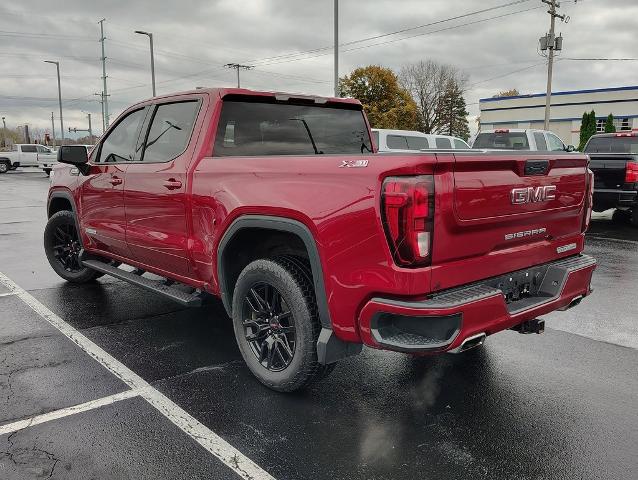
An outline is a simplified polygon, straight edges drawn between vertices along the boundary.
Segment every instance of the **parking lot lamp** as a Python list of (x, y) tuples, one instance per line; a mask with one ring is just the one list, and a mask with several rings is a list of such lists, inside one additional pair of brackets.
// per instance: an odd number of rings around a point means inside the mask
[(152, 89), (153, 97), (157, 96), (156, 95), (155, 77), (154, 64), (153, 40), (153, 34), (149, 32), (142, 31), (136, 30), (135, 33), (149, 36), (150, 46), (151, 67), (152, 83)]
[(61, 140), (60, 145), (63, 145), (65, 140), (64, 133), (63, 118), (62, 105), (61, 90), (60, 75), (60, 71), (59, 62), (46, 60), (43, 62), (54, 64), (56, 65), (57, 73), (58, 90), (59, 110), (60, 118), (61, 136)]

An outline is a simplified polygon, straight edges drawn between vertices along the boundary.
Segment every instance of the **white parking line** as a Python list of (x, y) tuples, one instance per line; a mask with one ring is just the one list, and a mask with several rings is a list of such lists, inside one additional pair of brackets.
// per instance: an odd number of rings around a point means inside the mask
[(22, 420), (0, 426), (0, 435), (4, 435), (10, 433), (43, 423), (80, 413), (99, 408), (103, 406), (110, 405), (119, 401), (138, 396), (139, 392), (132, 390), (126, 390), (126, 391), (84, 403), (50, 412)]
[(3, 297), (15, 295), (15, 293), (13, 292), (6, 292), (4, 293), (0, 293), (0, 298)]
[(0, 282), (43, 318), (126, 384), (181, 430), (188, 435), (242, 478), (249, 480), (276, 480), (271, 475), (188, 413), (111, 355), (63, 320), (0, 271)]

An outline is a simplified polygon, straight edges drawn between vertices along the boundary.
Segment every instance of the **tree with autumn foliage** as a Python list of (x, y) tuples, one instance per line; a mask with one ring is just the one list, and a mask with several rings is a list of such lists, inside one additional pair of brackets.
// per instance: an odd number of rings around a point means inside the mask
[(390, 69), (375, 65), (356, 68), (351, 74), (343, 77), (339, 80), (340, 93), (342, 97), (352, 97), (358, 99), (362, 104), (372, 128), (412, 130), (416, 129), (417, 109), (415, 102), (407, 91), (399, 85), (397, 75)]

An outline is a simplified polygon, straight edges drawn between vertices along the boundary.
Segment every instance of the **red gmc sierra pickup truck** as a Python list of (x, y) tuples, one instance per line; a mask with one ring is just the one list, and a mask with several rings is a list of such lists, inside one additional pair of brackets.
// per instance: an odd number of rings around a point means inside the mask
[(69, 282), (84, 283), (106, 273), (193, 307), (201, 303), (203, 294), (218, 295), (233, 322), (238, 348), (251, 371), (263, 384), (280, 391), (294, 391), (327, 374), (339, 359), (360, 352), (362, 345), (419, 355), (463, 351), (481, 345), (487, 336), (506, 329), (539, 334), (544, 327), (539, 315), (572, 307), (588, 294), (596, 260), (582, 253), (591, 211), (593, 183), (585, 155), (559, 152), (524, 152), (434, 151), (411, 154), (377, 154), (361, 104), (354, 99), (326, 98), (236, 89), (202, 89), (143, 101), (124, 111), (89, 154), (83, 146), (61, 147), (48, 196), (48, 221), (44, 234), (45, 251), (52, 268)]

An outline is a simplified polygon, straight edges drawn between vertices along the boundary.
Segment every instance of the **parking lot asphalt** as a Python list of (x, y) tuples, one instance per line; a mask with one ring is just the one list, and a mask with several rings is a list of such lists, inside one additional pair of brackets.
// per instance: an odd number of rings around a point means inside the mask
[[(522, 335), (508, 331), (489, 338), (485, 346), (462, 355), (418, 358), (367, 349), (360, 355), (342, 361), (328, 378), (302, 393), (278, 394), (260, 385), (244, 366), (234, 340), (232, 326), (218, 301), (191, 311), (115, 279), (103, 278), (91, 285), (70, 286), (55, 275), (44, 257), (42, 242), (48, 181), (40, 172), (13, 172), (0, 176), (0, 272), (27, 292), (19, 295), (0, 282), (0, 479), (174, 478), (379, 479), (443, 478), (448, 479), (638, 479), (638, 308), (634, 294), (638, 277), (638, 230), (613, 224), (609, 214), (595, 215), (586, 248), (600, 262), (593, 280), (594, 293), (574, 309), (545, 316), (547, 331), (542, 335)], [(241, 455), (226, 455), (231, 445), (257, 466), (245, 475)], [(53, 327), (58, 319), (69, 327), (65, 332)]]

